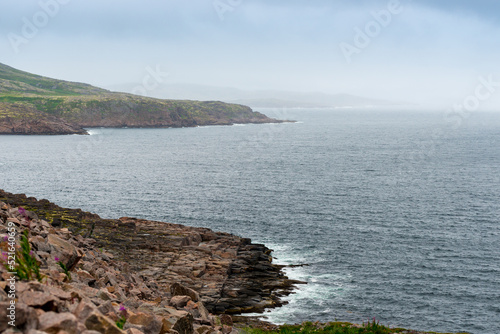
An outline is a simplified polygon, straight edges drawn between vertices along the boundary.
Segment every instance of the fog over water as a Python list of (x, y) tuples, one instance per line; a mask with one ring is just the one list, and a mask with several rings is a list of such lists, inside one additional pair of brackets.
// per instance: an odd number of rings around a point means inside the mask
[[(495, 82), (500, 82), (499, 50), (500, 2), (491, 0), (467, 1), (388, 0), (364, 1), (264, 1), (194, 0), (190, 1), (120, 0), (96, 1), (43, 0), (39, 1), (1, 1), (0, 6), (2, 17), (0, 48), (2, 52), (0, 62), (38, 74), (105, 87), (127, 84), (134, 86), (141, 85), (151, 68), (169, 74), (159, 84), (185, 83), (253, 90), (259, 89), (351, 94), (405, 103), (450, 108), (474, 93), (481, 77), (493, 76)], [(497, 85), (495, 94), (481, 102), (481, 109), (498, 109), (500, 99)], [(157, 96), (156, 86), (151, 81), (146, 94)]]
[(361, 322), (376, 316), (383, 324), (424, 330), (494, 334), (499, 332), (499, 301), (500, 185), (500, 113), (476, 113), (455, 129), (448, 127), (437, 113), (381, 110), (300, 110), (266, 110), (268, 114), (285, 116), (300, 121), (295, 123), (172, 129), (91, 129), (92, 136), (64, 136), (2, 137), (3, 158), (0, 167), (0, 184), (4, 189), (51, 200), (62, 206), (85, 209), (110, 218), (131, 216), (209, 228), (249, 237), (272, 248), (278, 263), (310, 265), (288, 271), (290, 277), (307, 281), (289, 300), (289, 305), (266, 314), (272, 322), (330, 321), (335, 319)]

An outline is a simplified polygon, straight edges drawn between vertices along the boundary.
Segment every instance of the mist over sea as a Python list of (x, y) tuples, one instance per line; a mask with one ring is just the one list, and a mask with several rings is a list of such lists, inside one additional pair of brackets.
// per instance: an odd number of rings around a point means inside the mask
[(309, 282), (288, 298), (288, 305), (264, 314), (271, 321), (279, 323), (344, 320), (358, 322), (374, 317), (384, 324), (426, 330), (498, 334), (500, 328), (500, 113), (475, 112), (464, 119), (446, 117), (445, 113), (371, 109), (262, 109), (267, 115), (299, 121), (295, 123), (168, 129), (90, 129), (92, 136), (0, 136), (0, 189), (48, 199), (59, 205), (94, 212), (105, 218), (129, 216), (210, 228), (248, 237), (273, 249), (276, 263), (310, 265), (287, 270), (289, 276)]

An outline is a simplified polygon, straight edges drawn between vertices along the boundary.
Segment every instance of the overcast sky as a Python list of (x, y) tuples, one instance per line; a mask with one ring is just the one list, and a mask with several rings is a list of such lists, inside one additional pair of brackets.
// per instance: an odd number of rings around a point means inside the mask
[[(149, 68), (159, 68), (170, 75), (164, 81), (170, 83), (180, 82), (251, 89), (268, 89), (350, 94), (424, 104), (444, 105), (461, 102), (476, 91), (482, 77), (500, 83), (500, 1), (496, 0), (371, 0), (133, 0), (1, 0), (0, 5), (0, 62), (26, 71), (61, 79), (90, 83), (101, 87), (123, 83), (141, 83)], [(489, 87), (492, 96), (481, 100), (482, 105), (500, 105), (500, 87)]]

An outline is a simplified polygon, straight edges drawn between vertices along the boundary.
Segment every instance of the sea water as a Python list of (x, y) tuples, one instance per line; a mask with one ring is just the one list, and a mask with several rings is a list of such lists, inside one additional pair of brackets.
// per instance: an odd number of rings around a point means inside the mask
[(308, 265), (286, 270), (289, 277), (309, 282), (287, 298), (288, 305), (265, 313), (267, 320), (277, 323), (342, 320), (360, 322), (374, 317), (383, 324), (427, 330), (498, 334), (500, 328), (500, 113), (475, 112), (465, 118), (451, 117), (444, 112), (407, 111), (390, 109), (278, 109), (262, 110), (265, 114), (299, 121), (295, 123), (167, 129), (90, 129), (91, 136), (0, 136), (0, 189), (48, 199), (62, 206), (82, 209), (109, 218), (130, 216), (204, 227), (248, 237), (273, 249), (276, 263)]

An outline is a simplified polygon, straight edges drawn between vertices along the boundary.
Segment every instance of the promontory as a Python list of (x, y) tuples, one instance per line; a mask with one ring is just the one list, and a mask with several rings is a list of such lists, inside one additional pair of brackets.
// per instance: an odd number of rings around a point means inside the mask
[(229, 125), (237, 123), (278, 123), (283, 121), (270, 118), (243, 105), (212, 101), (164, 100), (124, 93), (113, 92), (86, 84), (53, 79), (18, 70), (0, 63), (0, 134), (86, 134), (86, 127), (123, 127), (146, 128), (189, 127), (212, 125)]

